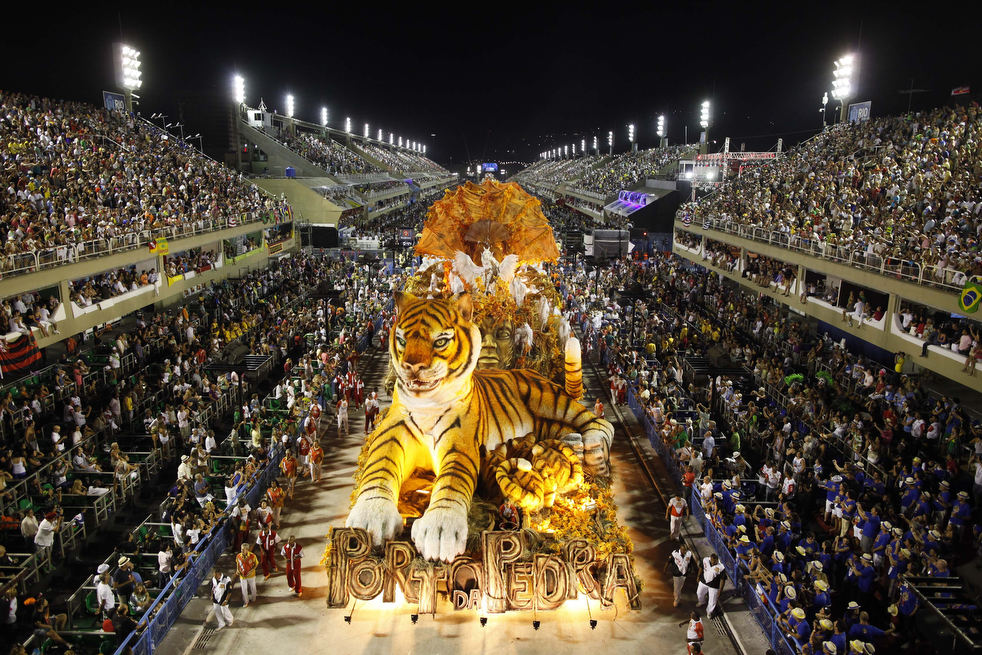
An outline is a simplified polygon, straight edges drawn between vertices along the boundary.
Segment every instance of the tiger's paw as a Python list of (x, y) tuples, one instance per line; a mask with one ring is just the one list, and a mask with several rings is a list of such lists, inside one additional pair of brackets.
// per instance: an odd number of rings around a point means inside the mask
[(449, 563), (458, 555), (464, 552), (468, 532), (467, 523), (467, 513), (460, 510), (448, 509), (438, 507), (428, 509), (421, 518), (417, 519), (412, 527), (412, 538), (419, 553), (427, 560), (441, 560)]
[(359, 498), (349, 513), (345, 525), (352, 528), (360, 528), (368, 532), (374, 545), (382, 545), (386, 540), (395, 538), (402, 532), (403, 520), (394, 501), (382, 498), (373, 498), (369, 499)]
[(595, 430), (587, 430), (583, 436), (583, 464), (585, 469), (595, 475), (601, 476), (605, 476), (609, 474), (609, 441), (605, 433)]

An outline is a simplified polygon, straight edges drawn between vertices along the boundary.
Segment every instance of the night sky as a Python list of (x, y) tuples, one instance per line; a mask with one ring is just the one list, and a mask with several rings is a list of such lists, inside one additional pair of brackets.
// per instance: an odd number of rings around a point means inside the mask
[(334, 127), (350, 116), (359, 134), (363, 123), (427, 143), (430, 157), (457, 170), (472, 160), (529, 160), (546, 148), (598, 137), (605, 147), (607, 130), (615, 131), (615, 150), (626, 147), (627, 123), (635, 122), (641, 147), (653, 145), (655, 116), (666, 113), (670, 140), (680, 143), (687, 123), (689, 140), (698, 139), (698, 105), (707, 97), (713, 104), (712, 140), (732, 136), (732, 148), (770, 149), (780, 136), (789, 144), (807, 137), (820, 127), (819, 99), (831, 86), (832, 61), (849, 50), (860, 54), (857, 100), (872, 100), (873, 116), (905, 111), (908, 97), (897, 92), (911, 86), (929, 91), (912, 97), (914, 109), (949, 102), (951, 87), (971, 84), (975, 98), (979, 90), (976, 23), (962, 5), (949, 13), (940, 2), (909, 11), (905, 5), (855, 2), (844, 4), (683, 3), (673, 6), (650, 2), (637, 9), (618, 3), (594, 3), (590, 10), (567, 3), (465, 3), (446, 5), (331, 2), (320, 11), (305, 2), (201, 8), (169, 3), (80, 6), (76, 15), (58, 15), (33, 5), (24, 17), (5, 9), (5, 62), (0, 68), (0, 88), (101, 103), (101, 90), (114, 88), (112, 42), (122, 39), (142, 51), (144, 85), (139, 110), (146, 115), (159, 111), (175, 116), (180, 104), (189, 131), (207, 131), (196, 109), (230, 98), (230, 78), (236, 70), (246, 78), (247, 102), (255, 107), (261, 94), (270, 108), (283, 109), (286, 92), (295, 94), (298, 117), (317, 122), (321, 105), (328, 105)]

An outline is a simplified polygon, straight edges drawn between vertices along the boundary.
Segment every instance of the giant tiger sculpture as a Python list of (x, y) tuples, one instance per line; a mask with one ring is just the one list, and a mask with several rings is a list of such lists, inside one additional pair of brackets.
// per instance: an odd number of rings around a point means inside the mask
[(366, 529), (376, 545), (397, 536), (404, 526), (397, 504), (402, 485), (418, 468), (435, 475), (428, 508), (412, 527), (412, 539), (425, 559), (450, 561), (464, 551), (468, 532), (467, 515), (481, 468), (481, 455), (510, 440), (531, 434), (538, 440), (556, 439), (573, 433), (582, 435), (584, 451), (603, 451), (605, 459), (613, 436), (613, 427), (566, 394), (561, 387), (528, 370), (476, 370), (482, 343), (480, 328), (472, 322), (473, 304), (467, 292), (449, 299), (421, 299), (405, 293), (395, 293), (396, 319), (388, 342), (397, 378), (392, 405), (368, 440), (366, 457), (346, 526)]

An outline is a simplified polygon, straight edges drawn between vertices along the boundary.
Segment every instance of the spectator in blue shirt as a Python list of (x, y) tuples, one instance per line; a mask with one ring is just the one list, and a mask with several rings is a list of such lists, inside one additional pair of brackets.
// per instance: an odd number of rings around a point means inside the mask
[(864, 508), (862, 504), (857, 504), (857, 512), (860, 519), (861, 539), (861, 548), (864, 553), (871, 553), (873, 544), (875, 537), (879, 534), (881, 521), (879, 517), (878, 507), (874, 506), (867, 512)]
[(849, 630), (848, 635), (850, 639), (860, 639), (865, 642), (873, 642), (883, 636), (887, 632), (869, 623), (869, 617), (867, 612), (863, 611), (860, 614), (858, 623), (852, 626)]

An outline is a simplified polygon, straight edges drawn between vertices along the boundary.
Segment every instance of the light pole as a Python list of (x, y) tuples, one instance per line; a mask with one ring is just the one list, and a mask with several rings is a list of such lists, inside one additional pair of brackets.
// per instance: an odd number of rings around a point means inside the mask
[(202, 135), (199, 133), (195, 134), (186, 138), (189, 140), (197, 139), (199, 143), (199, 152), (203, 153), (203, 148)]
[(166, 125), (164, 129), (175, 128), (179, 128), (182, 142), (184, 139), (183, 124), (179, 122), (177, 123), (171, 123)]
[(162, 128), (165, 125), (167, 116), (159, 111), (158, 113), (154, 113), (150, 115), (150, 120), (160, 119)]
[(660, 147), (665, 147), (665, 115), (659, 115), (657, 119), (656, 133), (659, 138), (659, 143)]
[(627, 125), (628, 129), (628, 136), (630, 147), (631, 152), (635, 152), (637, 148), (635, 141), (635, 125), (632, 123)]
[(593, 141), (592, 145), (596, 155), (599, 156), (599, 145), (598, 138), (596, 135), (593, 137)]
[(581, 155), (585, 155), (587, 154), (586, 149), (586, 139), (584, 138), (585, 139), (581, 139)]
[(117, 46), (117, 80), (124, 93), (124, 99), (127, 112), (133, 113), (133, 102), (134, 92), (142, 87), (140, 51), (120, 42)]
[(700, 126), (703, 129), (707, 152), (709, 148), (709, 135), (708, 131), (710, 124), (710, 100), (706, 100), (701, 103)]
[(853, 75), (855, 71), (855, 56), (851, 53), (838, 58), (834, 63), (832, 90), (832, 97), (840, 102), (840, 116), (839, 121), (842, 122), (847, 119), (847, 100), (853, 96)]
[(612, 155), (613, 143), (613, 131), (609, 131), (608, 134), (608, 138), (609, 154)]
[(326, 106), (322, 106), (320, 114), (321, 122), (322, 127), (327, 127), (329, 118), (328, 109)]
[(821, 102), (820, 112), (822, 116), (822, 130), (824, 131), (826, 124), (826, 112), (827, 106), (829, 99), (827, 91), (823, 96)]
[(232, 122), (234, 126), (235, 136), (236, 169), (241, 173), (242, 169), (242, 152), (240, 131), (240, 127), (242, 108), (245, 102), (245, 84), (244, 77), (238, 74), (233, 74), (232, 84), (233, 98), (235, 104), (234, 113)]

